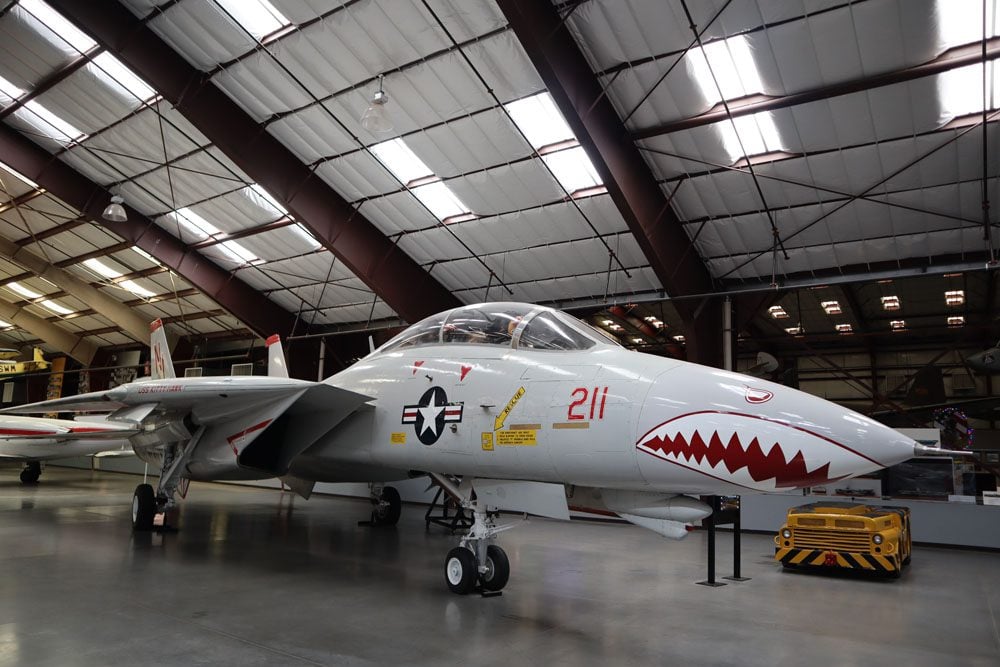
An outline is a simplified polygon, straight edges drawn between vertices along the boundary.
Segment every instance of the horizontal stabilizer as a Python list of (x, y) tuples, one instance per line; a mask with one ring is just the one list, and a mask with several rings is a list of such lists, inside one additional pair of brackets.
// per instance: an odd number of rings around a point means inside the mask
[(559, 484), (523, 481), (481, 479), (476, 477), (473, 484), (478, 500), (488, 506), (503, 510), (528, 513), (533, 515), (565, 520), (570, 520), (564, 485)]

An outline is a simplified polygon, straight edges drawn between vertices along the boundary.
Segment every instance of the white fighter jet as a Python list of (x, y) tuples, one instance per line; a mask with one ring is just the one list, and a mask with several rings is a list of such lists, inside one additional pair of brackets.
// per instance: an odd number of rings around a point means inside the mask
[(132, 450), (127, 439), (138, 432), (137, 426), (133, 425), (92, 420), (82, 421), (0, 415), (0, 460), (25, 462), (20, 474), (22, 484), (36, 484), (41, 474), (41, 462), (85, 456), (131, 455)]
[(495, 524), (497, 507), (568, 519), (567, 490), (598, 499), (623, 518), (669, 537), (684, 537), (686, 525), (710, 515), (710, 507), (691, 495), (786, 490), (826, 484), (898, 463), (921, 453), (921, 445), (874, 420), (811, 395), (753, 377), (627, 350), (582, 321), (553, 309), (521, 303), (487, 303), (458, 308), (420, 321), (352, 366), (321, 383), (274, 378), (172, 379), (126, 385), (102, 392), (23, 407), (22, 411), (118, 408), (108, 419), (141, 420), (147, 431), (131, 439), (138, 455), (163, 464), (158, 488), (140, 484), (133, 499), (133, 527), (148, 530), (155, 512), (172, 508), (179, 481), (279, 477), (307, 498), (314, 482), (369, 482), (375, 503), (374, 522), (392, 524), (400, 517), (400, 497), (387, 483), (427, 474), (473, 514), (473, 526), (444, 560), (448, 588), (457, 593), (502, 589), (509, 577), (509, 560), (493, 538), (506, 527)]

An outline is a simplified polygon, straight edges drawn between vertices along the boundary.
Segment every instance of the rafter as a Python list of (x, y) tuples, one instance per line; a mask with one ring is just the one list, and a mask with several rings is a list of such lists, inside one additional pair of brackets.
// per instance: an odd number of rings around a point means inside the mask
[[(545, 84), (562, 114), (583, 146), (661, 283), (670, 295), (705, 292), (711, 289), (711, 278), (665, 196), (636, 147), (627, 137), (624, 126), (593, 73), (568, 28), (550, 3), (531, 0), (498, 0), (498, 4)], [(694, 312), (683, 306), (687, 320)]]
[[(182, 243), (137, 210), (127, 207), (128, 221), (118, 223), (106, 223), (108, 230), (149, 254), (225, 308), (237, 318), (264, 336), (277, 332), (287, 336), (294, 330), (295, 317), (195, 251), (190, 250)], [(101, 214), (110, 193), (8, 126), (0, 124), (0, 153), (10, 165), (92, 220), (102, 225)]]
[(311, 170), (277, 139), (267, 132), (233, 100), (124, 7), (116, 3), (80, 3), (69, 0), (52, 0), (51, 5), (102, 45), (112, 47), (120, 60), (156, 89), (203, 134), (255, 181), (286, 206), (309, 231), (391, 307), (408, 321), (415, 321), (432, 313), (459, 305), (458, 300)]

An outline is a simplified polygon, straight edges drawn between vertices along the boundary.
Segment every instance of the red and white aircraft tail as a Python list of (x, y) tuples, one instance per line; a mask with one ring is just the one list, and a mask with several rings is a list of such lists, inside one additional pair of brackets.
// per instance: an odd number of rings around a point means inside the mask
[(278, 334), (274, 334), (267, 338), (266, 342), (268, 357), (268, 364), (267, 375), (271, 377), (289, 378), (286, 362), (283, 351), (282, 343)]
[(150, 324), (150, 338), (151, 354), (150, 373), (153, 380), (172, 378), (176, 377), (162, 320), (158, 319)]

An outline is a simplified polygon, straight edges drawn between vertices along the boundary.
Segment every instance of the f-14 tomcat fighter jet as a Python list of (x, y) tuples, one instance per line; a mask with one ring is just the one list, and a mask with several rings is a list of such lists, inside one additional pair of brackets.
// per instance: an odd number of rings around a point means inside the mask
[[(792, 489), (823, 484), (882, 468), (913, 457), (921, 445), (876, 421), (808, 394), (748, 376), (627, 350), (585, 323), (554, 309), (521, 303), (486, 303), (453, 309), (418, 322), (356, 364), (320, 383), (267, 377), (256, 387), (163, 380), (57, 401), (60, 410), (115, 406), (123, 412), (148, 410), (148, 423), (160, 425), (132, 441), (139, 456), (162, 460), (163, 471), (157, 491), (140, 485), (133, 504), (134, 527), (148, 529), (153, 512), (169, 506), (179, 478), (201, 480), (280, 477), (305, 496), (316, 482), (369, 481), (376, 501), (375, 521), (394, 523), (400, 515), (400, 496), (387, 482), (428, 474), (473, 514), (473, 526), (445, 559), (445, 577), (451, 591), (501, 590), (508, 581), (510, 563), (494, 538), (501, 530), (491, 509), (516, 496), (520, 510), (568, 518), (564, 485), (588, 492), (625, 519), (670, 537), (683, 537), (686, 524), (710, 515), (710, 507), (687, 494), (725, 494)], [(52, 402), (28, 409), (52, 409)]]
[(81, 421), (0, 415), (0, 461), (23, 461), (25, 465), (19, 474), (22, 484), (36, 484), (42, 472), (41, 463), (45, 461), (85, 456), (132, 455), (132, 450), (128, 438), (138, 432), (134, 425), (93, 421)]

